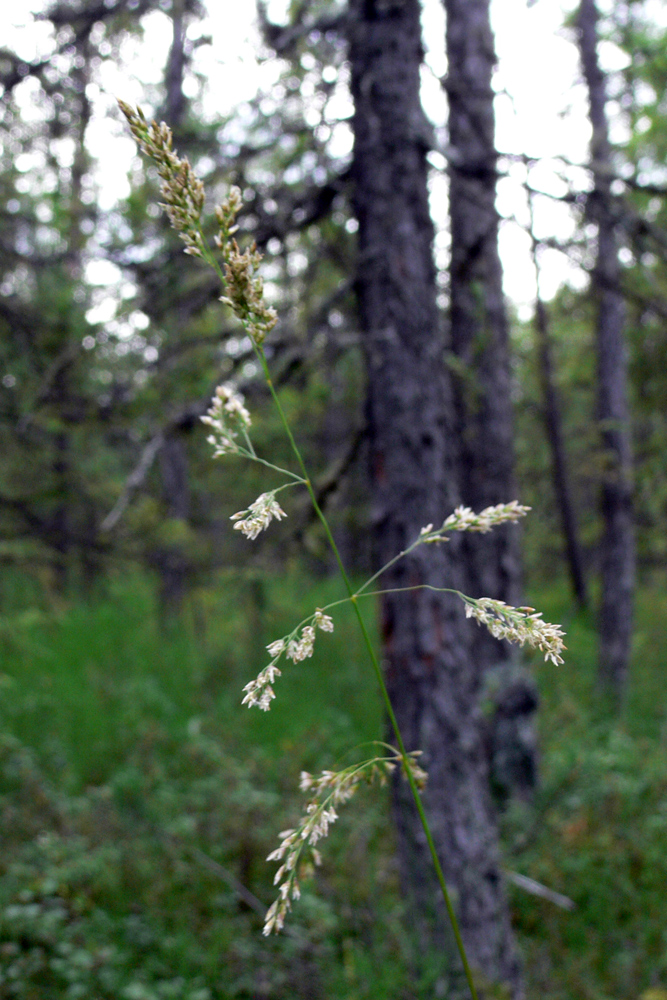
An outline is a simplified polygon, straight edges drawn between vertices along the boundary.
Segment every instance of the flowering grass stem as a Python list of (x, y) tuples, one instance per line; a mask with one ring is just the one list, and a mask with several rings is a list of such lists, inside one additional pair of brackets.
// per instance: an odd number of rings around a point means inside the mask
[(327, 520), (319, 505), (302, 457), (272, 382), (262, 346), (256, 348), (268, 386), (275, 402), (282, 423), (304, 477), (314, 510), (322, 525), (338, 566), (360, 627), (391, 727), (395, 736), (399, 753), (426, 839), (436, 875), (442, 894), (472, 998), (478, 1000), (476, 988), (457, 920), (418, 787), (410, 767), (410, 761), (386, 685), (381, 667), (366, 625), (358, 605), (358, 596), (352, 586)]
[(300, 472), (285, 470), (257, 455), (248, 432), (252, 422), (241, 395), (231, 383), (219, 386), (203, 422), (210, 426), (215, 455), (235, 454), (263, 465), (291, 480), (259, 496), (247, 509), (231, 516), (237, 528), (252, 540), (274, 520), (287, 516), (274, 497), (289, 486), (304, 485), (339, 569), (348, 596), (314, 612), (288, 634), (267, 646), (272, 661), (244, 689), (243, 703), (267, 711), (274, 696), (272, 685), (281, 672), (278, 663), (282, 657), (297, 662), (312, 656), (317, 629), (330, 633), (335, 625), (327, 611), (343, 603), (352, 603), (396, 744), (389, 757), (376, 757), (338, 772), (326, 771), (317, 779), (303, 772), (300, 788), (313, 794), (300, 825), (281, 834), (281, 844), (269, 857), (282, 862), (274, 881), (281, 882), (278, 897), (267, 913), (264, 934), (281, 929), (292, 899), (298, 898), (302, 851), (309, 846), (315, 865), (320, 857), (314, 846), (337, 818), (335, 805), (349, 798), (362, 778), (382, 776), (400, 762), (411, 791), (446, 908), (472, 999), (477, 1000), (475, 983), (419, 789), (426, 777), (416, 761), (417, 751), (407, 752), (379, 661), (359, 606), (359, 598), (423, 589), (457, 594), (465, 603), (467, 616), (475, 618), (498, 638), (536, 647), (555, 663), (562, 663), (563, 634), (559, 627), (544, 623), (533, 608), (513, 608), (490, 598), (473, 599), (455, 590), (423, 584), (409, 587), (368, 590), (381, 575), (421, 544), (444, 544), (452, 531), (487, 532), (500, 523), (519, 520), (529, 509), (515, 501), (490, 507), (479, 513), (460, 506), (435, 529), (432, 524), (423, 527), (415, 541), (354, 590), (325, 515), (320, 506), (309, 474), (274, 385), (263, 346), (266, 337), (277, 321), (277, 314), (264, 301), (262, 279), (256, 275), (261, 257), (254, 244), (242, 253), (235, 238), (237, 215), (241, 207), (241, 192), (232, 186), (226, 199), (214, 210), (219, 229), (214, 241), (222, 256), (222, 268), (203, 231), (204, 188), (187, 161), (173, 152), (171, 131), (165, 124), (148, 123), (142, 112), (119, 102), (140, 147), (157, 163), (163, 204), (188, 253), (209, 263), (219, 278), (226, 292), (221, 300), (233, 310), (250, 341)]
[[(300, 897), (299, 879), (312, 873), (321, 862), (321, 856), (315, 845), (321, 839), (327, 835), (329, 827), (338, 819), (336, 808), (351, 798), (362, 780), (369, 782), (376, 778), (383, 784), (401, 759), (395, 748), (383, 743), (374, 744), (389, 750), (390, 756), (376, 756), (338, 771), (325, 770), (318, 778), (303, 770), (300, 776), (300, 790), (312, 793), (302, 818), (295, 828), (286, 830), (279, 835), (281, 843), (267, 859), (282, 862), (274, 877), (274, 884), (279, 885), (279, 895), (266, 914), (263, 933), (267, 935), (282, 929), (292, 901)], [(418, 753), (410, 756), (409, 767), (416, 781), (425, 781), (426, 775), (417, 762)]]

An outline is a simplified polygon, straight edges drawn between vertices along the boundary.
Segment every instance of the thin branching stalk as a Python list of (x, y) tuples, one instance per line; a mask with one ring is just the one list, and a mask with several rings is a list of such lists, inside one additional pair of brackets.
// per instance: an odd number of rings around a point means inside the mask
[[(455, 590), (427, 585), (386, 590), (368, 589), (392, 566), (422, 544), (444, 544), (452, 531), (487, 532), (498, 524), (519, 519), (530, 509), (515, 502), (490, 507), (479, 514), (460, 506), (435, 529), (431, 523), (423, 528), (417, 538), (355, 591), (347, 573), (328, 522), (318, 502), (312, 482), (275, 387), (263, 344), (277, 320), (276, 312), (264, 302), (262, 279), (256, 275), (261, 258), (254, 245), (242, 253), (234, 236), (242, 195), (235, 187), (215, 210), (218, 227), (215, 243), (223, 260), (220, 264), (203, 231), (204, 188), (187, 161), (173, 152), (171, 131), (165, 124), (149, 123), (142, 112), (119, 102), (139, 145), (157, 164), (165, 210), (189, 253), (211, 265), (227, 292), (221, 301), (230, 307), (247, 333), (296, 462), (297, 472), (284, 469), (257, 455), (250, 437), (251, 419), (241, 394), (229, 383), (218, 388), (204, 422), (210, 427), (215, 456), (234, 454), (263, 465), (290, 480), (257, 498), (247, 509), (231, 516), (235, 527), (252, 540), (274, 520), (287, 516), (275, 495), (291, 486), (305, 486), (339, 569), (348, 596), (317, 610), (287, 634), (267, 646), (272, 661), (244, 689), (243, 703), (267, 711), (274, 697), (273, 682), (282, 674), (278, 664), (282, 657), (297, 662), (312, 656), (317, 630), (331, 633), (335, 624), (326, 612), (346, 602), (352, 603), (397, 747), (383, 745), (390, 755), (370, 759), (337, 772), (326, 771), (318, 778), (302, 773), (301, 788), (312, 796), (300, 825), (281, 834), (281, 844), (269, 857), (283, 862), (275, 875), (280, 894), (267, 913), (264, 933), (280, 930), (292, 901), (299, 896), (299, 875), (320, 862), (315, 843), (324, 836), (337, 817), (335, 806), (351, 796), (361, 780), (381, 779), (399, 763), (412, 793), (473, 1000), (478, 1000), (475, 984), (420, 792), (426, 777), (416, 761), (419, 751), (407, 752), (387, 689), (383, 673), (359, 605), (360, 598), (420, 589), (457, 594), (465, 604), (467, 615), (488, 628), (495, 637), (540, 649), (555, 664), (562, 663), (563, 634), (559, 627), (547, 624), (532, 608), (514, 608), (489, 598), (473, 599)], [(302, 862), (309, 849), (313, 862)]]

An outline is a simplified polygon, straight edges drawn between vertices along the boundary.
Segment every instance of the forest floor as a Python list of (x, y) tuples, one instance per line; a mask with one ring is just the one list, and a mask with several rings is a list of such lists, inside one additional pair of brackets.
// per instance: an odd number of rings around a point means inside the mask
[[(352, 619), (339, 611), (334, 635), (318, 634), (315, 657), (285, 670), (269, 714), (240, 708), (240, 689), (266, 663), (264, 645), (289, 631), (303, 615), (339, 596), (334, 585), (295, 574), (276, 583), (226, 578), (191, 595), (181, 615), (160, 617), (149, 581), (120, 575), (103, 596), (67, 601), (35, 597), (24, 579), (8, 577), (3, 584), (0, 648), (0, 997), (15, 1000), (211, 1000), (275, 998), (282, 1000), (410, 1000), (443, 995), (438, 962), (417, 966), (418, 945), (404, 928), (386, 790), (369, 788), (347, 806), (323, 847), (324, 864), (295, 907), (290, 934), (263, 939), (261, 909), (273, 899), (273, 864), (265, 861), (281, 829), (293, 825), (301, 807), (298, 774), (351, 760), (351, 749), (383, 735), (381, 708)], [(502, 818), (506, 867), (570, 898), (575, 908), (569, 911), (511, 885), (512, 914), (526, 963), (531, 1000), (667, 1000), (667, 700), (665, 693), (667, 598), (663, 588), (644, 588), (639, 595), (634, 660), (622, 713), (613, 714), (595, 687), (595, 633), (590, 615), (573, 613), (564, 589), (534, 589), (530, 601), (568, 631), (566, 665), (534, 664), (540, 691), (540, 786), (532, 805), (513, 805)]]

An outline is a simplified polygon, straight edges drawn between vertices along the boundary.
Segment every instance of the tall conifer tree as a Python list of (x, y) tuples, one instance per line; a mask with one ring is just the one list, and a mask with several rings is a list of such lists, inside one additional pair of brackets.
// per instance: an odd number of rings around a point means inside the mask
[[(502, 284), (503, 276), (498, 247), (499, 222), (496, 207), (497, 160), (492, 77), (496, 59), (488, 0), (445, 0), (448, 72), (445, 83), (449, 106), (450, 310), (450, 335), (459, 480), (462, 502), (476, 510), (516, 497), (509, 333)], [(503, 717), (504, 726), (493, 726), (490, 743), (495, 778), (504, 793), (529, 794), (536, 780), (536, 753), (529, 720), (538, 700), (532, 682), (518, 669), (516, 651), (481, 630), (474, 635), (472, 655)], [(518, 532), (509, 524), (487, 535), (468, 535), (461, 544), (466, 586), (473, 596), (490, 596), (515, 606), (521, 603), (521, 569)]]
[(597, 52), (598, 12), (594, 0), (581, 0), (577, 22), (581, 60), (588, 91), (592, 131), (591, 158), (593, 189), (588, 199), (588, 213), (597, 225), (597, 248), (592, 283), (597, 305), (596, 336), (597, 353), (598, 417), (603, 459), (601, 508), (603, 527), (600, 550), (601, 560), (602, 592), (599, 628), (600, 642), (599, 661), (600, 681), (612, 689), (617, 700), (622, 697), (630, 656), (635, 575), (635, 549), (632, 504), (632, 451), (627, 386), (628, 357), (624, 331), (626, 310), (621, 285), (621, 270), (618, 257), (617, 227), (612, 194), (613, 164), (606, 109), (606, 87)]
[[(354, 105), (353, 199), (359, 226), (359, 268), (357, 285), (368, 377), (368, 417), (371, 459), (373, 527), (380, 565), (407, 546), (427, 522), (439, 523), (460, 499), (457, 483), (453, 401), (444, 357), (445, 341), (436, 303), (436, 284), (432, 248), (434, 232), (428, 202), (425, 118), (420, 102), (420, 69), (423, 56), (419, 0), (351, 0), (348, 24)], [(514, 997), (521, 995), (521, 975), (511, 931), (499, 864), (495, 818), (490, 798), (487, 763), (482, 742), (478, 703), (483, 676), (472, 653), (472, 632), (450, 597), (421, 590), (382, 598), (382, 639), (390, 693), (408, 749), (422, 749), (429, 776), (425, 802), (446, 877), (456, 893), (462, 934), (471, 961), (484, 978), (506, 982)], [(423, 912), (428, 912), (436, 899), (424, 842), (405, 787), (396, 782), (395, 801), (403, 870)], [(465, 585), (455, 544), (418, 550), (383, 576), (384, 587), (395, 588), (425, 584), (454, 587)]]

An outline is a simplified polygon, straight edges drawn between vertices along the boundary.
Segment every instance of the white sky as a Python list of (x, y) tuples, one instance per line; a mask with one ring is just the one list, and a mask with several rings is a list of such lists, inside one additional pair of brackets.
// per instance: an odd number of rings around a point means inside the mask
[[(578, 55), (572, 39), (560, 26), (576, 0), (539, 0), (529, 7), (526, 0), (491, 0), (498, 59), (496, 85), (497, 147), (503, 153), (525, 153), (543, 161), (531, 174), (532, 185), (557, 195), (565, 190), (553, 159), (561, 155), (574, 162), (586, 162), (589, 133), (585, 92), (579, 81)], [(136, 150), (115, 110), (115, 95), (150, 110), (149, 89), (159, 83), (170, 40), (170, 22), (165, 14), (151, 13), (145, 44), (131, 38), (125, 47), (122, 69), (105, 60), (97, 84), (90, 86), (95, 112), (89, 133), (90, 150), (100, 161), (98, 178), (101, 207), (108, 208), (127, 191), (126, 174)], [(196, 36), (211, 34), (215, 44), (196, 49), (196, 68), (207, 75), (210, 85), (205, 107), (210, 114), (225, 114), (253, 95), (258, 85), (269, 84), (275, 71), (270, 61), (258, 63), (254, 3), (205, 0), (209, 17), (192, 27)], [(509, 176), (499, 182), (498, 208), (505, 221), (501, 231), (501, 255), (504, 263), (506, 292), (524, 317), (529, 315), (536, 288), (527, 235), (512, 219), (526, 224), (527, 212), (523, 191), (524, 167), (509, 163)], [(427, 112), (437, 127), (446, 124), (446, 101), (438, 79), (447, 71), (444, 50), (444, 19), (441, 0), (424, 0), (424, 32), (428, 62), (423, 77), (423, 100)], [(25, 0), (20, 4), (0, 4), (0, 36), (7, 47), (16, 49), (26, 59), (49, 50), (48, 25), (34, 21), (31, 12), (41, 6), (40, 0)], [(537, 235), (565, 238), (572, 233), (572, 219), (566, 208), (544, 198), (535, 203)], [(564, 280), (583, 280), (556, 250), (544, 253), (540, 292), (549, 299)], [(440, 264), (446, 261), (446, 180), (435, 175), (432, 188), (433, 212), (441, 234), (435, 246)], [(618, 69), (624, 56), (606, 43), (600, 51), (606, 69)], [(89, 276), (105, 285), (113, 276), (101, 263)], [(271, 0), (269, 16), (279, 20), (287, 0)]]

